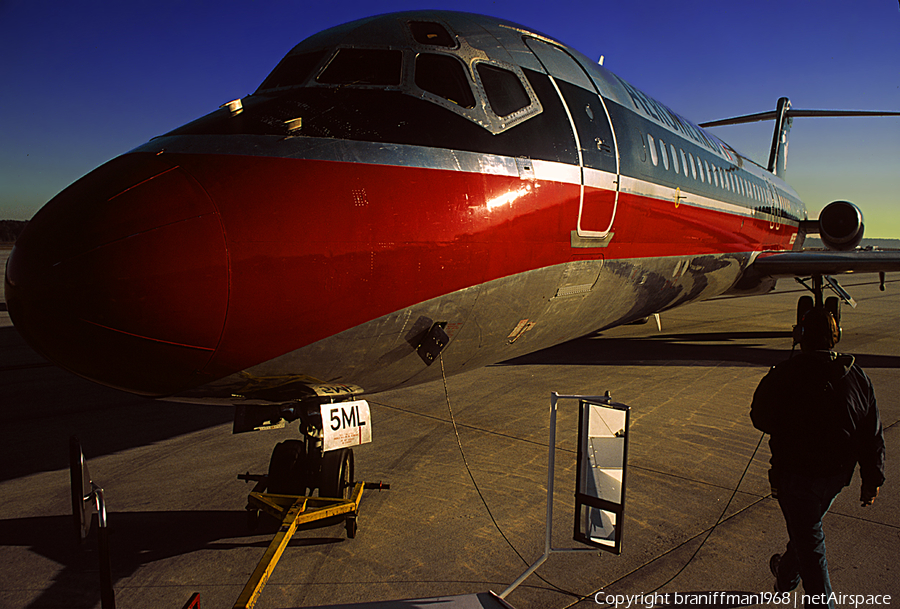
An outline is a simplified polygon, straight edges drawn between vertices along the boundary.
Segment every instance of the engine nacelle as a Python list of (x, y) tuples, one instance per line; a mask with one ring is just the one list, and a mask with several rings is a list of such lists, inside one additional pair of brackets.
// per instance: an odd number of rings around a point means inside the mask
[(860, 209), (853, 203), (846, 201), (834, 201), (826, 206), (820, 213), (818, 223), (820, 237), (826, 247), (831, 250), (844, 251), (851, 250), (858, 246), (863, 237), (864, 231), (863, 215)]

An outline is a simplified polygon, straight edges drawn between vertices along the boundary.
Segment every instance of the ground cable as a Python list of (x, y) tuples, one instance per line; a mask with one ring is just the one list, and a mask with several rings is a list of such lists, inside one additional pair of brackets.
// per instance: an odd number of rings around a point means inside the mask
[[(451, 423), (453, 427), (457, 442), (464, 465), (473, 485), (481, 500), (488, 514), (496, 529), (510, 547), (526, 566), (530, 566), (530, 564), (512, 543), (503, 531), (493, 514), (475, 479), (467, 460), (461, 441), (454, 415), (452, 410), (442, 356), (439, 354), (444, 391)], [(581, 595), (577, 593), (564, 589), (550, 582), (537, 573), (532, 573), (539, 579), (558, 591), (576, 598), (581, 599)]]
[[(765, 436), (763, 432), (739, 480), (723, 510), (715, 523), (709, 530), (704, 538), (688, 560), (685, 563), (674, 575), (651, 591), (646, 594), (653, 594), (673, 581), (688, 567), (703, 547), (713, 532), (723, 520), (745, 477), (760, 447)], [(579, 600), (566, 606), (564, 609), (567, 609), (580, 602), (592, 597), (603, 590), (603, 587), (589, 595), (581, 597)], [(641, 568), (648, 565), (645, 565), (629, 573), (631, 575)]]

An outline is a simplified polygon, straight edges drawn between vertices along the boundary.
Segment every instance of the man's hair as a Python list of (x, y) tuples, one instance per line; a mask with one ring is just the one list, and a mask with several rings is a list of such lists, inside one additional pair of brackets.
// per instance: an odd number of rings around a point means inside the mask
[(795, 329), (795, 343), (799, 343), (802, 350), (831, 350), (840, 339), (840, 329), (832, 313), (820, 308), (813, 308), (804, 315), (801, 321)]

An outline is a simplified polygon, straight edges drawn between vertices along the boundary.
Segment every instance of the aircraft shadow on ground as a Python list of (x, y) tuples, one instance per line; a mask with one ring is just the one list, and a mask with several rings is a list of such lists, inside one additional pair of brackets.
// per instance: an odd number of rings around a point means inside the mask
[(0, 328), (0, 350), (15, 353), (15, 357), (6, 357), (0, 369), (0, 382), (3, 388), (3, 406), (0, 410), (0, 424), (10, 436), (0, 444), (0, 482), (40, 472), (68, 469), (68, 437), (75, 434), (81, 441), (88, 459), (157, 442), (233, 421), (234, 410), (228, 407), (180, 404), (156, 401), (104, 387), (78, 377), (46, 362), (26, 346), (13, 327)]
[[(716, 365), (770, 367), (788, 358), (791, 350), (784, 348), (774, 348), (770, 346), (774, 339), (785, 345), (790, 345), (791, 332), (758, 331), (752, 332), (665, 334), (632, 338), (606, 338), (600, 332), (497, 364), (501, 366), (532, 365), (656, 366), (669, 364), (684, 365), (706, 365), (713, 361)], [(856, 361), (863, 368), (900, 368), (900, 356), (857, 354)]]
[[(151, 563), (199, 551), (226, 550), (242, 547), (256, 547), (261, 558), (278, 528), (276, 520), (266, 517), (261, 518), (259, 527), (252, 531), (248, 528), (246, 513), (242, 511), (172, 511), (168, 512), (110, 512), (108, 516), (112, 578), (114, 587), (118, 580), (131, 576), (140, 568)], [(6, 546), (20, 546), (63, 566), (54, 579), (28, 607), (95, 607), (100, 597), (96, 520), (87, 540), (79, 546), (71, 515), (0, 520), (0, 537)], [(289, 543), (290, 547), (313, 546), (342, 543), (345, 538), (329, 537), (304, 538), (298, 534)]]
[[(152, 511), (148, 512), (110, 512), (108, 516), (112, 580), (114, 588), (118, 581), (131, 576), (143, 567), (157, 561), (173, 558), (199, 551), (231, 550), (237, 548), (258, 548), (258, 558), (262, 557), (279, 525), (274, 519), (263, 517), (258, 528), (252, 531), (248, 529), (246, 513), (242, 511)], [(25, 547), (34, 553), (62, 566), (49, 584), (27, 607), (67, 607), (71, 609), (97, 607), (100, 597), (100, 582), (96, 519), (87, 540), (79, 544), (71, 515), (52, 516), (0, 520), (0, 537), (7, 546)], [(344, 537), (304, 537), (297, 535), (289, 543), (290, 547), (311, 547), (344, 543)], [(693, 606), (720, 609), (740, 607), (742, 603), (728, 603), (722, 602), (694, 602)], [(407, 601), (386, 603), (376, 602), (353, 605), (361, 607), (403, 606)], [(334, 518), (319, 525), (313, 523), (298, 530), (334, 526)], [(706, 592), (686, 592), (681, 595), (702, 598), (711, 594)], [(190, 586), (195, 579), (187, 572), (183, 586)], [(735, 596), (747, 598), (750, 592), (730, 592)]]

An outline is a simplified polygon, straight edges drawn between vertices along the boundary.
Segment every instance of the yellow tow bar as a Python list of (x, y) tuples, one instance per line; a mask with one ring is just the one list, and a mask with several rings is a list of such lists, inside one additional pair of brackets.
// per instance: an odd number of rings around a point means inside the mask
[(282, 554), (299, 525), (346, 514), (346, 530), (349, 538), (355, 537), (357, 526), (357, 517), (363, 490), (365, 486), (363, 482), (356, 482), (349, 499), (328, 498), (274, 494), (259, 492), (250, 492), (248, 499), (248, 507), (264, 511), (280, 520), (282, 524), (234, 605), (234, 609), (249, 609), (254, 607), (262, 591)]

